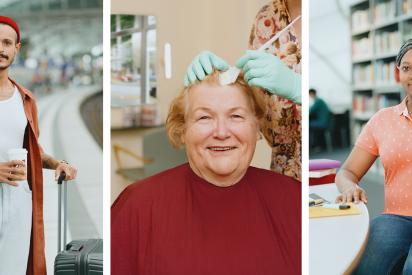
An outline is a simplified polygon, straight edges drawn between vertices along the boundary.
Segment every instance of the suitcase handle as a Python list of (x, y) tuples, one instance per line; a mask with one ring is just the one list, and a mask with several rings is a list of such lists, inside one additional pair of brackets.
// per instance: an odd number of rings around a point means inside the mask
[(82, 245), (84, 244), (74, 244), (70, 245), (69, 243), (68, 248), (69, 249), (67, 250), (72, 251), (78, 252), (82, 250), (84, 246)]
[(58, 178), (57, 183), (58, 184), (60, 184), (60, 186), (63, 182), (66, 176), (66, 174), (63, 170)]
[[(67, 182), (65, 181), (64, 180), (66, 176), (66, 172), (62, 172), (59, 177), (57, 182), (58, 184), (58, 241), (57, 239), (58, 243), (57, 251), (58, 253), (65, 249), (65, 248), (67, 241)], [(63, 216), (63, 228), (63, 234), (62, 233), (62, 216)], [(62, 241), (62, 236), (63, 236), (63, 240)], [(63, 189), (62, 187), (63, 184)], [(62, 205), (63, 202), (63, 207)], [(62, 212), (63, 210), (63, 215)]]

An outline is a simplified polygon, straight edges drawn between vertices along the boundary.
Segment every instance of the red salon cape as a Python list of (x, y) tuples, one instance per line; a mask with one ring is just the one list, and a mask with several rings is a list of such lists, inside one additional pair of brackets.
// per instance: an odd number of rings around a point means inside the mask
[(244, 177), (236, 184), (230, 187), (217, 187), (200, 178), (193, 172), (187, 163), (131, 185), (119, 196), (112, 206), (111, 221), (111, 275), (145, 274), (191, 275), (214, 274), (261, 275), (276, 274), (301, 274), (301, 188), (300, 183), (290, 178), (270, 171), (249, 167)]

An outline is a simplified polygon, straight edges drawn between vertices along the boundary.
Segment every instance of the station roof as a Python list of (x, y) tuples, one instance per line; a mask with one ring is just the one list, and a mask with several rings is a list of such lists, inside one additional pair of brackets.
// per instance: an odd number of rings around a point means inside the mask
[(71, 56), (82, 53), (89, 52), (92, 48), (102, 44), (103, 38), (102, 34), (103, 30), (103, 0), (2, 0), (0, 3), (1, 14), (14, 18), (20, 26), (23, 47), (28, 47), (29, 54), (33, 57), (44, 55), (46, 52), (48, 56), (58, 55)]

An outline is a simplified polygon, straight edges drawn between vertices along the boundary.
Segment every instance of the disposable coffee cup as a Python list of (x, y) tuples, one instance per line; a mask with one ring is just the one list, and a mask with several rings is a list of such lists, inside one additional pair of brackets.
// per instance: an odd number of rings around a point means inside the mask
[(9, 161), (15, 160), (19, 160), (24, 161), (26, 170), (26, 175), (27, 173), (27, 153), (28, 153), (26, 149), (22, 148), (17, 148), (15, 149), (11, 149), (7, 151)]

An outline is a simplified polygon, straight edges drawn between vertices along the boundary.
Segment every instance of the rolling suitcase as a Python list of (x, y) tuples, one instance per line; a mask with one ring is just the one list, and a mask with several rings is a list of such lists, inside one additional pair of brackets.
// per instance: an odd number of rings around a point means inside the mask
[[(65, 175), (63, 172), (58, 179), (58, 253), (55, 259), (54, 266), (54, 275), (103, 275), (103, 243), (102, 239), (95, 239), (75, 240), (66, 245), (67, 229), (67, 187), (66, 182), (63, 182)], [(62, 222), (63, 224), (63, 233), (62, 230)], [(61, 249), (63, 245), (63, 250)]]

